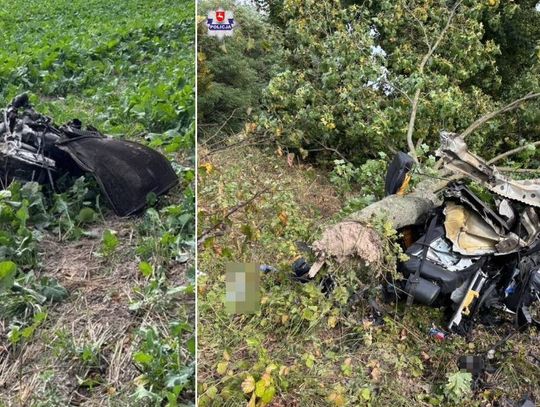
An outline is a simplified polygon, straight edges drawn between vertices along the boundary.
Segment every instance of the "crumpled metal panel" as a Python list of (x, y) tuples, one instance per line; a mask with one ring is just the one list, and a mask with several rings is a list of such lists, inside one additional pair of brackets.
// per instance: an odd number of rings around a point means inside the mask
[(34, 110), (25, 93), (16, 97), (6, 109), (0, 110), (0, 185), (7, 185), (13, 178), (25, 181), (49, 182), (53, 185), (56, 177), (68, 173), (75, 176), (81, 176), (85, 171), (93, 174), (116, 214), (120, 216), (127, 216), (145, 207), (148, 194), (153, 192), (157, 195), (164, 193), (177, 183), (177, 178), (168, 160), (158, 152), (138, 143), (105, 137), (96, 129), (91, 126), (82, 127), (82, 123), (76, 119), (69, 123), (60, 127), (56, 126), (52, 119)]
[(483, 220), (480, 216), (460, 205), (450, 202), (446, 206), (444, 212), (446, 218), (444, 224), (446, 232), (446, 236), (453, 244), (453, 251), (469, 256), (492, 254), (496, 252), (496, 245), (501, 239), (500, 235), (494, 231), (492, 227)]
[(442, 157), (447, 167), (452, 170), (461, 173), (474, 180), (481, 183), (493, 192), (504, 197), (519, 201), (531, 206), (540, 207), (540, 179), (528, 180), (514, 180), (501, 174), (495, 166), (491, 166), (483, 159), (469, 152), (466, 143), (460, 136), (453, 133), (441, 132), (441, 145), (438, 151), (438, 155)]
[(146, 204), (147, 195), (152, 192), (158, 195), (166, 192), (177, 183), (177, 177), (168, 160), (158, 152), (138, 143), (95, 135), (88, 134), (86, 135), (60, 141), (55, 145), (61, 150), (69, 154), (74, 161), (84, 170), (93, 174), (117, 215), (126, 216), (134, 213), (143, 208)]

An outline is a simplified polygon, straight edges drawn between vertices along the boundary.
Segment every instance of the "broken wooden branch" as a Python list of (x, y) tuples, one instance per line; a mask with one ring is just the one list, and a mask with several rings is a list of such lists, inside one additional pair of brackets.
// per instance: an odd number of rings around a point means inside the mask
[(207, 238), (208, 238), (212, 231), (213, 231), (222, 225), (225, 221), (227, 219), (236, 212), (248, 205), (262, 195), (268, 192), (272, 187), (267, 187), (255, 194), (249, 199), (235, 206), (228, 211), (223, 217), (220, 221), (208, 228), (204, 231), (201, 234), (197, 239), (198, 245), (202, 245)]
[[(412, 107), (407, 132), (407, 142), (409, 150), (409, 153), (417, 165), (419, 162), (417, 157), (413, 140), (413, 134), (422, 86), (419, 84), (412, 102)], [(457, 9), (461, 3), (461, 0), (454, 4), (444, 27), (439, 34), (433, 46), (428, 46), (428, 51), (421, 60), (418, 71), (419, 75), (423, 74), (426, 65), (441, 42), (449, 28), (452, 20), (454, 17)]]
[(535, 141), (537, 142), (529, 143), (527, 144), (508, 151), (497, 156), (493, 158), (486, 163), (490, 164), (493, 164), (512, 155), (516, 154), (529, 148), (532, 146), (535, 147), (540, 145), (540, 141)]
[(497, 110), (487, 114), (479, 118), (460, 134), (462, 138), (465, 138), (491, 119), (503, 113), (508, 112), (515, 109), (525, 102), (532, 99), (540, 97), (540, 92), (538, 93), (530, 93), (521, 98), (516, 100), (501, 108)]
[(524, 168), (501, 167), (497, 167), (497, 170), (504, 172), (524, 173), (540, 173), (540, 168), (536, 169)]

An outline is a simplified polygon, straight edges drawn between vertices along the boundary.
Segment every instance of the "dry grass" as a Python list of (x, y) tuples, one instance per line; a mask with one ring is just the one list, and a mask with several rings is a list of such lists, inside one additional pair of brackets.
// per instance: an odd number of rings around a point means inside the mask
[[(433, 323), (442, 328), (447, 320), (442, 310), (416, 305), (410, 308), (382, 305), (388, 313), (383, 323), (377, 323), (367, 301), (361, 300), (351, 310), (333, 298), (323, 299), (315, 284), (298, 284), (289, 278), (291, 260), (295, 255), (294, 240), (311, 241), (324, 226), (332, 223), (343, 204), (323, 173), (305, 164), (289, 166), (285, 157), (278, 157), (272, 151), (244, 147), (209, 156), (207, 161), (213, 170), (199, 179), (200, 230), (207, 228), (231, 208), (247, 199), (262, 188), (270, 186), (272, 193), (259, 197), (254, 204), (235, 212), (203, 246), (199, 253), (199, 268), (202, 273), (198, 281), (199, 334), (199, 401), (201, 406), (245, 406), (249, 398), (242, 391), (241, 384), (248, 374), (259, 381), (270, 364), (279, 367), (271, 373), (277, 390), (270, 406), (300, 406), (357, 405), (386, 406), (451, 405), (442, 394), (448, 375), (458, 371), (457, 361), (461, 355), (482, 355), (514, 329), (510, 322), (493, 327), (476, 326), (470, 339), (454, 336), (443, 342), (436, 341), (427, 334)], [(486, 373), (474, 383), (472, 394), (460, 405), (467, 406), (509, 406), (527, 393), (539, 400), (540, 354), (538, 329), (516, 334), (497, 350), (492, 371)], [(262, 276), (262, 309), (256, 315), (230, 316), (223, 310), (224, 266), (227, 261), (252, 261), (275, 266), (279, 271)], [(306, 309), (315, 310), (315, 320), (302, 318)], [(356, 268), (332, 270), (336, 274), (355, 273)], [(225, 373), (218, 371), (218, 363), (228, 363)], [(306, 365), (306, 356), (314, 356), (313, 367)], [(286, 222), (280, 222), (279, 215), (282, 211), (289, 216)], [(342, 286), (359, 293), (360, 286)], [(246, 225), (250, 226), (250, 236), (246, 236)], [(249, 345), (256, 340), (260, 345)]]
[[(106, 405), (130, 405), (126, 398), (134, 389), (133, 380), (140, 375), (132, 361), (132, 355), (135, 330), (142, 325), (153, 323), (161, 325), (160, 316), (150, 312), (140, 316), (128, 309), (134, 289), (141, 280), (135, 253), (137, 219), (120, 219), (112, 216), (92, 231), (99, 237), (105, 229), (115, 230), (121, 243), (111, 258), (96, 257), (101, 240), (86, 238), (73, 242), (58, 242), (53, 235), (47, 235), (41, 245), (42, 269), (38, 272), (44, 276), (53, 277), (69, 291), (68, 300), (49, 308), (46, 325), (38, 330), (35, 337), (30, 342), (14, 348), (3, 346), (0, 355), (0, 405), (12, 406), (61, 405), (101, 406)], [(172, 277), (179, 282), (185, 279), (185, 270), (182, 265), (170, 271)], [(85, 348), (90, 350), (90, 355), (81, 354)], [(5, 330), (0, 336), (5, 340)], [(85, 358), (96, 358), (88, 362)]]

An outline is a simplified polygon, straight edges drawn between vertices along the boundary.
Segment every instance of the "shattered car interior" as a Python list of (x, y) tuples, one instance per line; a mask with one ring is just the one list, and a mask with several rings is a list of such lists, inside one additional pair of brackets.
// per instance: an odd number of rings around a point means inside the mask
[(447, 168), (475, 182), (492, 193), (492, 202), (483, 201), (464, 181), (451, 182), (442, 192), (444, 203), (430, 214), (416, 241), (406, 248), (407, 260), (398, 266), (405, 278), (394, 286), (385, 287), (409, 303), (414, 302), (434, 306), (446, 306), (451, 314), (446, 328), (452, 332), (466, 334), (477, 321), (487, 325), (496, 324), (501, 318), (501, 312), (512, 316), (518, 329), (524, 328), (532, 324), (540, 327), (540, 319), (532, 308), (540, 302), (540, 223), (538, 215), (540, 204), (540, 180), (514, 180), (503, 175), (481, 158), (469, 152), (463, 139), (455, 134), (443, 133), (438, 153)]
[(111, 207), (118, 216), (128, 216), (142, 209), (147, 204), (147, 196), (152, 193), (157, 196), (165, 193), (177, 183), (177, 177), (169, 161), (160, 153), (139, 143), (106, 136), (90, 125), (84, 126), (78, 118), (58, 127), (52, 119), (36, 111), (31, 105), (27, 94), (22, 94), (13, 99), (9, 106), (1, 111), (0, 128), (0, 178), (3, 188), (13, 180), (34, 181), (43, 184), (50, 184), (54, 190), (55, 183), (59, 178), (67, 174), (78, 177), (84, 174), (92, 174)]

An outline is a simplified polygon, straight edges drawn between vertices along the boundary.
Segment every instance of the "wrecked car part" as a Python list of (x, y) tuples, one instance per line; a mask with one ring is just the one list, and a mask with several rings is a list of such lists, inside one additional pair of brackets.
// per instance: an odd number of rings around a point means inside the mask
[(502, 199), (504, 200), (501, 200), (498, 206), (498, 210), (499, 214), (505, 218), (506, 218), (507, 222), (507, 223), (511, 228), (515, 223), (517, 215), (516, 212), (510, 203), (511, 202), (507, 199)]
[(402, 195), (406, 189), (411, 179), (410, 172), (414, 164), (412, 157), (405, 153), (400, 151), (395, 156), (389, 166), (386, 174), (385, 183), (385, 191), (387, 196), (395, 194)]
[[(509, 232), (511, 228), (511, 225), (498, 215), (474, 193), (470, 189), (470, 188), (462, 183), (453, 183), (448, 186), (444, 193), (446, 200), (452, 200), (465, 206), (475, 212), (499, 234), (504, 234)], [(509, 210), (511, 210), (511, 206), (509, 204)]]
[[(522, 237), (513, 232), (498, 232), (492, 222), (489, 222), (477, 212), (464, 206), (455, 204), (454, 202), (447, 202), (444, 211), (446, 217), (445, 226), (447, 233), (447, 237), (453, 242), (453, 250), (464, 255), (480, 255), (493, 254), (498, 255), (516, 252), (532, 244), (537, 237), (540, 231), (540, 225), (534, 220), (539, 218), (534, 209), (529, 207), (523, 212), (517, 232), (522, 234)], [(523, 232), (527, 232), (526, 236)]]
[(472, 308), (476, 303), (480, 296), (481, 291), (488, 276), (479, 268), (471, 279), (467, 290), (459, 306), (448, 324), (448, 329), (453, 330), (459, 327), (462, 322), (463, 316), (472, 317)]
[(270, 265), (261, 265), (260, 264), (259, 269), (262, 273), (267, 274), (273, 272), (277, 272), (277, 269), (274, 267)]
[(518, 181), (505, 176), (498, 171), (495, 166), (491, 166), (483, 159), (469, 152), (466, 144), (463, 138), (453, 133), (441, 132), (441, 146), (437, 153), (443, 160), (448, 168), (453, 171), (463, 174), (472, 179), (484, 185), (493, 192), (504, 197), (525, 203), (531, 206), (540, 207), (540, 179)]
[(517, 407), (536, 407), (536, 405), (534, 401), (528, 396), (527, 396), (522, 399), (516, 404), (514, 405)]
[[(410, 259), (400, 264), (399, 270), (407, 279), (410, 275), (418, 273), (420, 277), (435, 283), (441, 288), (441, 293), (446, 294), (450, 294), (464, 283), (477, 268), (481, 266), (483, 260), (478, 257), (471, 257), (459, 256), (451, 252), (449, 243), (445, 241), (445, 232), (441, 214), (436, 214), (433, 218), (424, 236), (417, 240), (412, 246), (407, 249), (406, 253)], [(448, 251), (444, 251), (446, 247)]]
[(480, 216), (473, 212), (468, 210), (463, 206), (448, 202), (444, 210), (446, 218), (444, 223), (447, 238), (453, 243), (453, 250), (464, 255), (473, 256), (491, 254), (496, 252), (496, 245), (501, 239), (500, 235), (495, 232), (492, 227), (483, 220)]
[(82, 134), (77, 137), (57, 142), (57, 148), (68, 153), (81, 169), (92, 174), (96, 179), (115, 212), (120, 216), (127, 216), (143, 208), (146, 204), (146, 198), (149, 193), (153, 193), (158, 196), (166, 192), (177, 183), (177, 178), (169, 162), (158, 152), (140, 144), (128, 141), (107, 138), (97, 133), (86, 134), (69, 129), (70, 134)]
[(535, 303), (540, 301), (540, 252), (535, 254), (525, 257), (520, 261), (517, 269), (514, 273), (509, 284), (504, 290), (504, 305), (517, 314), (517, 318), (516, 322), (519, 328), (532, 324), (540, 326), (540, 321), (532, 315), (529, 308)]
[[(460, 183), (448, 185), (444, 193), (447, 202), (445, 211), (447, 218), (446, 228), (448, 236), (454, 244), (454, 250), (463, 254), (507, 254), (518, 251), (534, 242), (540, 233), (540, 223), (538, 219), (538, 215), (533, 207), (528, 206), (521, 213), (519, 217), (519, 224), (516, 218), (516, 213), (510, 202), (505, 199), (499, 207), (508, 215), (512, 222), (508, 223), (483, 202), (466, 186)], [(453, 203), (460, 204), (453, 207)], [(457, 242), (462, 238), (463, 242)]]
[(302, 283), (310, 281), (308, 274), (310, 270), (311, 266), (305, 259), (301, 257), (294, 261), (292, 265), (292, 270), (294, 275), (293, 279)]
[(405, 287), (405, 291), (411, 294), (414, 300), (419, 303), (426, 305), (432, 305), (437, 298), (440, 292), (441, 288), (436, 284), (429, 280), (419, 277), (416, 282), (414, 274), (411, 274), (408, 279)]
[(67, 173), (78, 177), (87, 171), (94, 176), (116, 214), (120, 216), (126, 216), (144, 208), (148, 193), (163, 194), (178, 182), (171, 165), (165, 157), (156, 151), (138, 143), (106, 137), (89, 125), (85, 131), (80, 120), (74, 120), (69, 124), (59, 127), (54, 124), (51, 118), (36, 112), (30, 105), (27, 94), (15, 97), (11, 104), (0, 113), (0, 179), (5, 185), (13, 179), (54, 184), (54, 180)]

